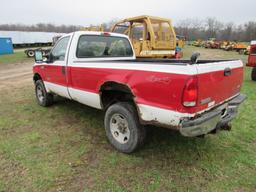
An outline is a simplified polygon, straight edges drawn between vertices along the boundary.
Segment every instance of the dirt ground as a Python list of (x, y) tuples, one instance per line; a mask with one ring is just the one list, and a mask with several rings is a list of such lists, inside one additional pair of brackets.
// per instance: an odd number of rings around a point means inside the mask
[(8, 89), (12, 88), (19, 87), (22, 85), (27, 85), (32, 83), (32, 70), (33, 62), (18, 62), (14, 63), (4, 64), (0, 65), (0, 89), (4, 89), (8, 88)]

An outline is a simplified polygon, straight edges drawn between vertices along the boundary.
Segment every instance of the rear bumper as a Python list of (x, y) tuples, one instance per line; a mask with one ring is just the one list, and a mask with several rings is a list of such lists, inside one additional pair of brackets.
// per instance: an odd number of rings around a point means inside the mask
[(222, 128), (235, 118), (236, 116), (239, 105), (247, 98), (244, 94), (241, 94), (236, 97), (222, 105), (216, 108), (215, 109), (205, 113), (196, 118), (183, 120), (181, 124), (180, 132), (183, 136), (190, 137), (204, 135), (216, 129)]

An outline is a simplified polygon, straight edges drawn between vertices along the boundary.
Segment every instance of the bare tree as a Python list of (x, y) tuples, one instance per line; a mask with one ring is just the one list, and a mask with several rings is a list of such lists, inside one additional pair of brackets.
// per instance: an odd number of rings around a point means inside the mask
[(206, 24), (206, 34), (208, 38), (217, 37), (218, 37), (219, 33), (222, 29), (223, 28), (223, 24), (215, 19), (216, 18), (207, 18), (205, 22)]
[(230, 23), (225, 24), (221, 33), (221, 37), (219, 38), (227, 40), (232, 40), (233, 36), (234, 25), (235, 27), (234, 23), (230, 22)]
[(176, 28), (176, 33), (187, 37), (187, 39), (192, 39), (205, 38), (204, 31), (205, 30), (203, 25), (203, 21), (198, 19), (184, 19), (186, 20), (182, 20), (176, 25), (175, 30)]
[[(256, 39), (256, 21), (250, 21), (243, 24), (237, 25), (231, 22), (229, 23), (224, 23), (220, 22), (215, 18), (208, 18), (204, 20), (193, 18), (189, 18), (187, 19), (181, 20), (176, 24), (175, 29), (177, 34), (185, 36), (189, 40), (201, 39), (216, 38), (219, 40), (225, 40), (250, 41)], [(83, 27), (82, 26), (72, 25), (56, 25), (49, 23), (39, 23), (34, 25), (14, 24), (0, 24), (0, 30), (13, 31), (31, 31), (52, 32), (67, 33), (79, 30)], [(110, 31), (111, 27), (120, 19), (113, 19), (108, 22), (103, 23), (105, 31)]]

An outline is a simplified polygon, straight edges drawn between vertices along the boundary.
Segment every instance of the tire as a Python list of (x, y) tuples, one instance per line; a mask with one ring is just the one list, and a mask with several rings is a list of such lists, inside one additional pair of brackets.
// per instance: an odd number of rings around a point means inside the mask
[(125, 102), (120, 102), (110, 106), (107, 110), (105, 114), (105, 118), (104, 121), (106, 134), (109, 141), (118, 151), (129, 154), (133, 152), (137, 149), (142, 145), (143, 145), (146, 137), (146, 134), (145, 127), (140, 124), (136, 109), (135, 108), (131, 103)]
[(251, 74), (251, 77), (252, 81), (256, 81), (256, 67), (253, 67)]
[(242, 55), (246, 52), (242, 49), (240, 51), (239, 49), (239, 54)]
[(27, 56), (30, 57), (34, 57), (35, 56), (35, 52), (32, 50), (28, 50), (27, 52)]
[(48, 94), (45, 88), (44, 84), (42, 80), (37, 80), (35, 84), (35, 91), (37, 102), (40, 106), (46, 107), (52, 105), (53, 103), (53, 95), (49, 93)]

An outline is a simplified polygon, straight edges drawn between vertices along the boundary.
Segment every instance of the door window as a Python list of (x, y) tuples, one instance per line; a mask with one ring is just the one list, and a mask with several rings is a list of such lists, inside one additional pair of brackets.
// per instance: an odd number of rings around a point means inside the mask
[(143, 24), (139, 23), (135, 23), (134, 25), (133, 23), (132, 32), (132, 39), (135, 40), (143, 40), (144, 27)]
[(56, 45), (53, 49), (51, 53), (52, 57), (53, 57), (53, 61), (64, 61), (65, 59), (67, 49), (70, 37), (68, 36), (69, 37), (65, 37), (59, 40)]

